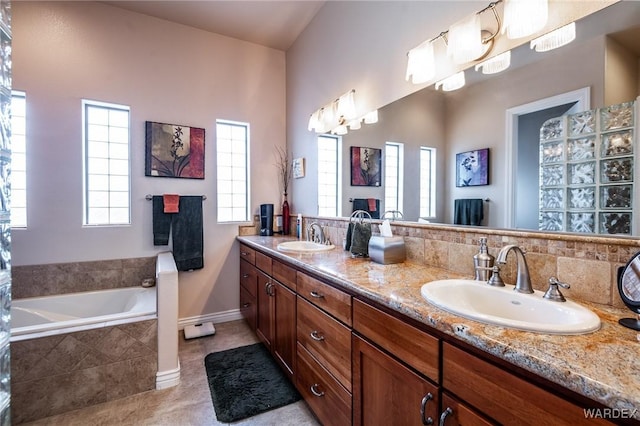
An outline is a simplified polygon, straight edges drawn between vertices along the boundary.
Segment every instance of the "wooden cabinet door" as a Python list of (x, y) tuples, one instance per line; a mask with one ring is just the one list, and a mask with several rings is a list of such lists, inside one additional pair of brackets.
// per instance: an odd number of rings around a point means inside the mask
[(240, 311), (242, 315), (245, 319), (252, 330), (256, 331), (257, 317), (257, 307), (256, 300), (255, 296), (251, 295), (244, 286), (240, 286)]
[(403, 364), (362, 339), (354, 335), (353, 340), (353, 424), (357, 426), (363, 425), (370, 426), (379, 425), (384, 426), (395, 425), (404, 426), (430, 424), (437, 424), (439, 400), (438, 388), (433, 384), (411, 370)]
[(294, 370), (294, 365), (296, 357), (296, 294), (279, 282), (274, 281), (275, 305), (275, 325), (274, 354), (277, 360), (281, 365), (291, 380), (293, 380)]
[(274, 299), (272, 295), (274, 285), (271, 278), (260, 271), (258, 271), (257, 276), (258, 281), (257, 292), (257, 302), (258, 306), (257, 315), (257, 324), (256, 333), (263, 343), (270, 349), (273, 341), (275, 325), (274, 320), (274, 307), (275, 309)]

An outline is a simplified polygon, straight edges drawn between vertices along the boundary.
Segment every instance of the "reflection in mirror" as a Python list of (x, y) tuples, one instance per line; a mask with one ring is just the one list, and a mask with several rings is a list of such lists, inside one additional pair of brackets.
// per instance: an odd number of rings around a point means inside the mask
[[(407, 221), (427, 220), (433, 223), (453, 223), (453, 200), (461, 198), (480, 198), (492, 200), (486, 204), (483, 225), (495, 228), (517, 228), (538, 229), (538, 207), (529, 203), (538, 200), (538, 196), (518, 195), (519, 188), (526, 187), (531, 178), (519, 178), (524, 172), (515, 159), (521, 154), (515, 144), (507, 146), (506, 135), (513, 128), (505, 119), (506, 111), (517, 106), (587, 87), (590, 95), (586, 105), (576, 109), (570, 102), (559, 104), (560, 108), (538, 119), (537, 129), (532, 124), (534, 139), (538, 140), (540, 126), (546, 119), (563, 114), (570, 114), (592, 108), (634, 100), (640, 93), (638, 67), (640, 55), (640, 2), (621, 1), (577, 22), (577, 39), (569, 45), (547, 53), (532, 52), (528, 44), (512, 49), (512, 66), (504, 72), (489, 76), (468, 70), (467, 86), (460, 90), (446, 93), (436, 91), (430, 86), (379, 109), (379, 122), (343, 136), (343, 153), (353, 146), (383, 148), (388, 141), (402, 144), (404, 151), (402, 201), (397, 207)], [(455, 154), (483, 148), (490, 148), (489, 185), (464, 188), (455, 188)], [(421, 188), (420, 167), (420, 147), (434, 148), (435, 156), (433, 179), (428, 181), (435, 196), (435, 203), (428, 216), (420, 213)], [(343, 165), (343, 211), (346, 216), (352, 211), (348, 198), (377, 198), (385, 201), (385, 179), (381, 188), (359, 188), (348, 185), (348, 165)], [(524, 206), (523, 211), (531, 212), (532, 225), (521, 224), (516, 207)], [(523, 161), (535, 169), (537, 182), (537, 160), (525, 156)], [(390, 210), (383, 204), (380, 211)]]
[(618, 290), (623, 301), (627, 307), (639, 316), (636, 318), (624, 318), (619, 320), (620, 324), (629, 328), (640, 331), (640, 252), (632, 257), (624, 268), (620, 268), (618, 279)]

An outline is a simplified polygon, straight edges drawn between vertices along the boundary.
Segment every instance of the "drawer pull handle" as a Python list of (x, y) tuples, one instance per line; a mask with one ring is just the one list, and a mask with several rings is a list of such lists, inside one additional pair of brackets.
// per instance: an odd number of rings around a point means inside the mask
[[(426, 406), (429, 401), (433, 399), (433, 395), (431, 393), (427, 393), (423, 398), (421, 404), (420, 411), (422, 423), (424, 425), (429, 425), (433, 424), (433, 420), (430, 416), (425, 418), (426, 412)], [(442, 422), (442, 417), (441, 420)]]
[(317, 330), (315, 330), (310, 333), (311, 338), (316, 341), (322, 341), (326, 338), (324, 336), (320, 335), (319, 335)]
[(243, 308), (247, 308), (247, 307), (251, 306), (251, 304), (247, 302), (248, 303), (244, 303), (243, 306), (242, 304)]
[(310, 389), (313, 395), (320, 397), (324, 396), (325, 393), (322, 391), (318, 391), (317, 389), (319, 385), (320, 384), (316, 383), (312, 385), (311, 385)]
[(447, 407), (445, 411), (443, 411), (440, 417), (439, 426), (444, 426), (447, 417), (453, 414), (453, 410), (449, 407)]
[(246, 256), (250, 255), (248, 254), (250, 253), (242, 251), (241, 254), (241, 255)]
[(311, 291), (310, 294), (312, 297), (317, 298), (324, 298), (324, 295), (315, 291)]
[(249, 277), (249, 274), (243, 274), (242, 278), (245, 279)]

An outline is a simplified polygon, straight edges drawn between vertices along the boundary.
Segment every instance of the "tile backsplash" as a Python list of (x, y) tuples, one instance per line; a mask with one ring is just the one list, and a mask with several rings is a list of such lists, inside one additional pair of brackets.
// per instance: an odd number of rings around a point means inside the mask
[[(407, 251), (407, 261), (445, 269), (473, 277), (473, 256), (478, 252), (479, 238), (486, 237), (490, 254), (496, 256), (501, 247), (514, 243), (526, 251), (526, 257), (534, 289), (545, 291), (548, 286), (548, 279), (553, 276), (571, 285), (571, 289), (562, 289), (563, 294), (569, 299), (580, 300), (619, 307), (623, 307), (617, 288), (617, 269), (622, 266), (636, 253), (640, 251), (640, 239), (628, 238), (613, 238), (601, 236), (534, 232), (445, 225), (392, 222), (393, 235), (404, 236)], [(306, 217), (304, 225), (313, 221), (319, 222), (333, 243), (341, 248), (348, 224), (348, 218), (328, 218)], [(515, 283), (516, 268), (515, 255), (509, 254), (507, 263), (500, 274), (507, 283)], [(373, 221), (373, 235), (378, 234), (378, 221)]]

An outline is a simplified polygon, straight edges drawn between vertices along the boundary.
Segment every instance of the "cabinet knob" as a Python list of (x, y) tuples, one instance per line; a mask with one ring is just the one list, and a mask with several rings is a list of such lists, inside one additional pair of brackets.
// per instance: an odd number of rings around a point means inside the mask
[(426, 415), (426, 407), (428, 402), (433, 399), (433, 395), (431, 393), (427, 393), (423, 398), (421, 402), (420, 412), (421, 416), (421, 420), (423, 425), (429, 425), (433, 424), (433, 419), (430, 417), (425, 417)]
[(249, 276), (249, 274), (243, 274), (242, 277), (244, 279), (248, 278)]
[(439, 424), (439, 426), (444, 426), (447, 417), (453, 414), (453, 410), (449, 407), (447, 407), (442, 413), (440, 417)]
[(317, 330), (313, 330), (310, 334), (310, 336), (313, 340), (318, 341), (322, 341), (326, 338), (324, 336), (320, 335), (318, 331)]
[(242, 251), (241, 251), (241, 255), (244, 256), (246, 256), (250, 253)]
[(324, 295), (315, 291), (311, 291), (310, 293), (311, 297), (318, 298), (324, 298)]
[(311, 384), (310, 390), (314, 396), (320, 397), (324, 396), (325, 393), (322, 391), (318, 391), (318, 387), (319, 385), (320, 384), (316, 383), (312, 385)]
[(245, 303), (241, 306), (244, 308), (246, 308), (250, 306), (251, 304), (247, 302), (248, 303)]

